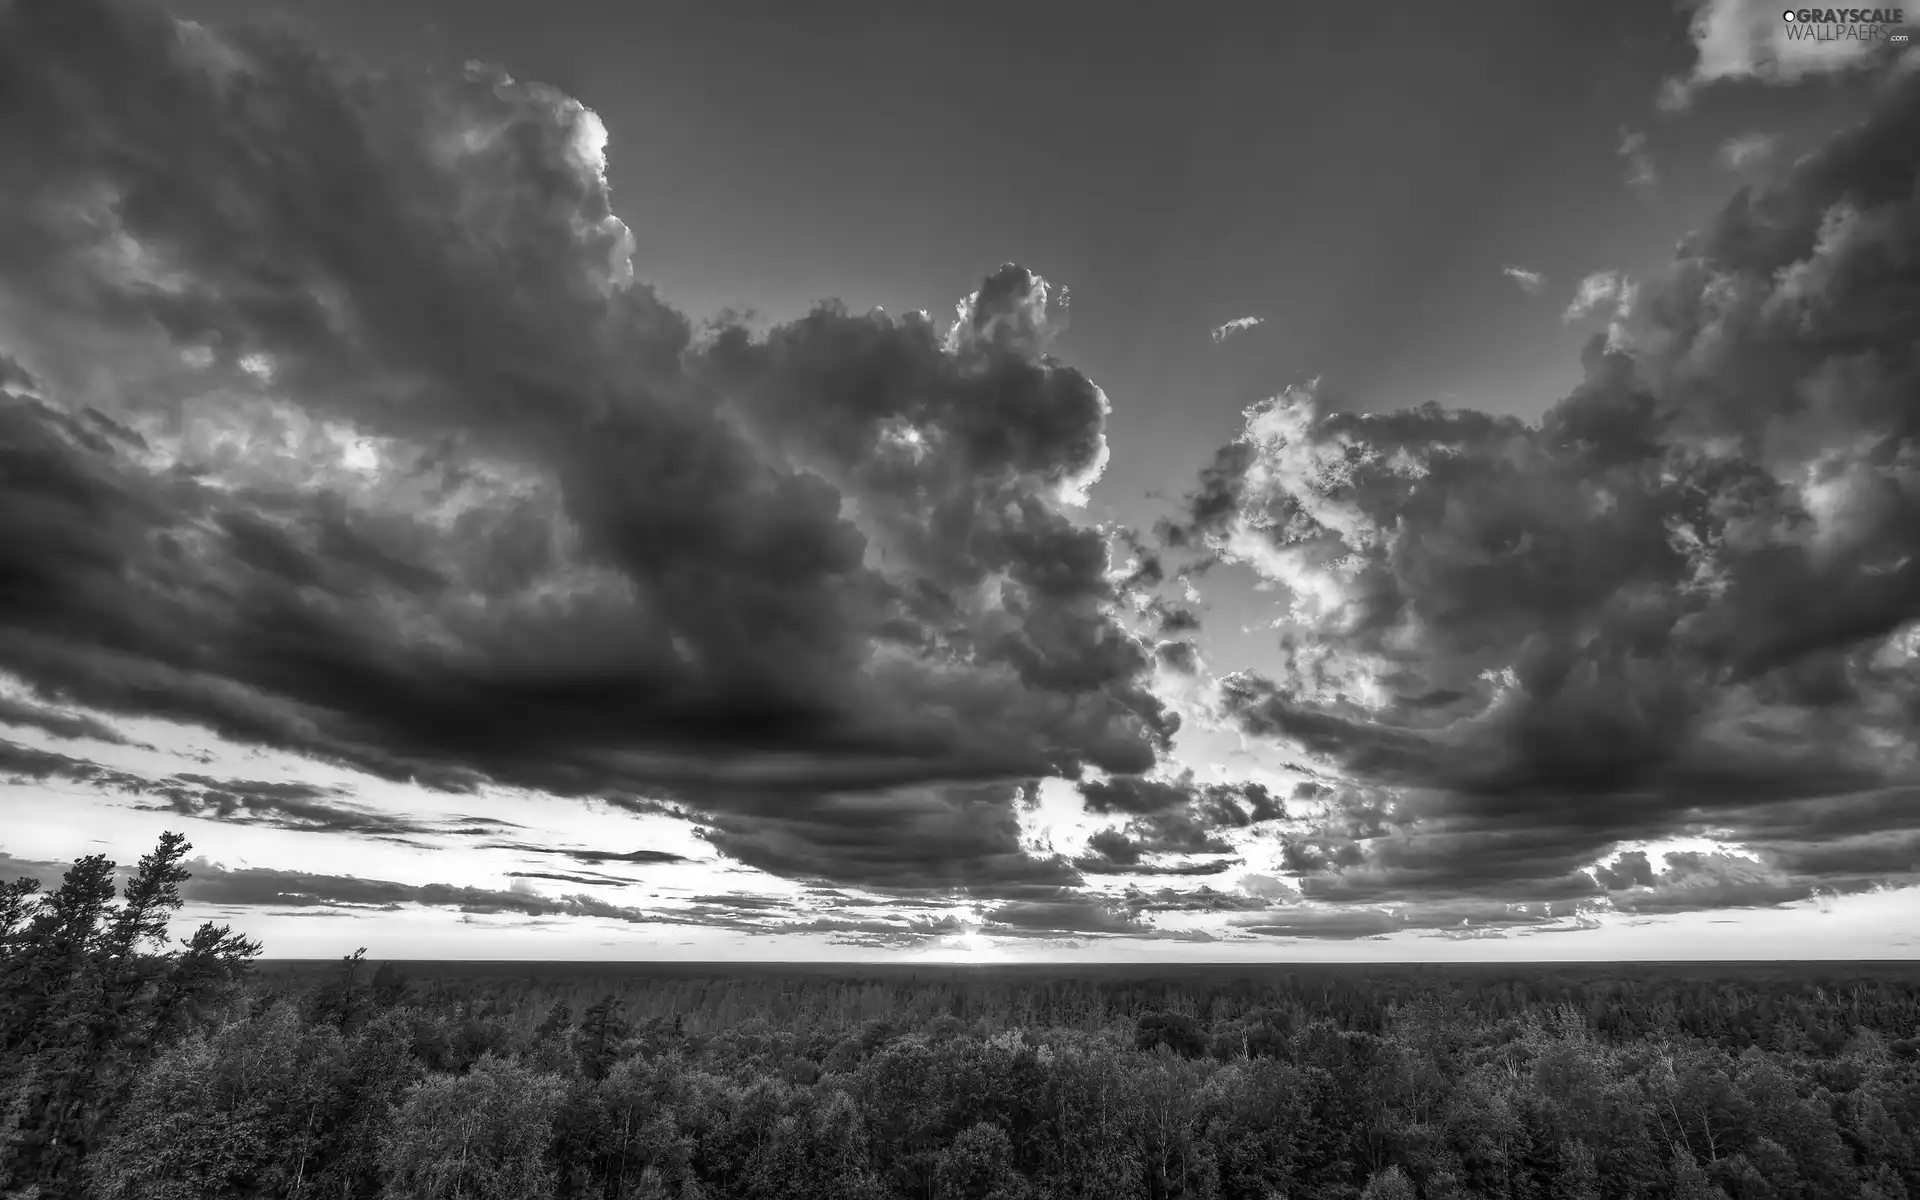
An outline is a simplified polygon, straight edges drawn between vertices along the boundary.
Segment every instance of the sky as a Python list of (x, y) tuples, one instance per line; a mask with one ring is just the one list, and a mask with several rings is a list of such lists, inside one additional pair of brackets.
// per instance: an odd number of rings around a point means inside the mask
[(177, 930), (226, 922), (282, 957), (754, 960), (1384, 961), (1915, 957), (1920, 907), (1920, 73), (1893, 25), (1848, 26), (1740, 0), (1569, 6), (1212, 5), (1182, 13), (1029, 2), (931, 10), (867, 2), (619, 5), (609, 0), (0, 0), (0, 877), (53, 880), (82, 853), (130, 864), (171, 829), (195, 847)]

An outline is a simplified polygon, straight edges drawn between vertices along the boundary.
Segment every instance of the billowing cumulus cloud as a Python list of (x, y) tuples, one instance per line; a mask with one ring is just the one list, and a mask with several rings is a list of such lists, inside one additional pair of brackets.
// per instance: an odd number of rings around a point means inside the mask
[(1609, 311), (1624, 313), (1635, 295), (1633, 283), (1621, 272), (1608, 270), (1591, 273), (1580, 281), (1573, 297), (1563, 315), (1563, 320), (1570, 323)]
[(1622, 856), (1611, 869), (1603, 865), (1593, 873), (1609, 889), (1612, 906), (1623, 911), (1642, 912), (1680, 911), (1709, 908), (1761, 907), (1809, 898), (1816, 886), (1755, 859), (1722, 853), (1672, 852), (1665, 855), (1665, 869), (1655, 873), (1644, 851)]
[[(1121, 625), (1104, 536), (1067, 515), (1107, 461), (1101, 389), (1048, 354), (1061, 306), (1044, 279), (1013, 265), (988, 275), (949, 326), (827, 306), (759, 338), (729, 327), (701, 339), (636, 276), (632, 238), (612, 212), (600, 119), (571, 98), (495, 70), (371, 72), (269, 31), (216, 32), (103, 0), (0, 5), (0, 392), (0, 663), (40, 697), (0, 718), (78, 736), (56, 704), (198, 724), (228, 736), (447, 790), (496, 782), (561, 794), (672, 800), (703, 819), (716, 848), (765, 869), (893, 887), (1071, 886), (1072, 869), (1030, 856), (1009, 833), (1017, 790), (1036, 776), (1152, 770), (1178, 722), (1149, 689), (1157, 650)], [(342, 800), (195, 785), (186, 808), (299, 823), (336, 819)]]
[[(1818, 22), (1815, 33), (1809, 34), (1807, 25), (1782, 18), (1789, 6), (1777, 0), (1691, 0), (1690, 34), (1696, 59), (1689, 73), (1669, 81), (1659, 97), (1663, 108), (1685, 108), (1701, 88), (1722, 81), (1755, 80), (1774, 85), (1792, 84), (1807, 78), (1871, 68), (1897, 55), (1904, 48), (1891, 43), (1877, 31), (1863, 34), (1857, 25), (1841, 26), (1855, 31), (1845, 36), (1818, 36), (1838, 32), (1825, 22)], [(1886, 6), (1885, 12), (1901, 11), (1895, 6)]]
[[(1249, 408), (1244, 435), (1220, 454), (1169, 540), (1248, 566), (1276, 588), (1276, 662), (1223, 679), (1219, 706), (1242, 732), (1294, 748), (1331, 785), (1284, 848), (1308, 904), (1377, 915), (1248, 921), (1269, 932), (1318, 928), (1361, 936), (1394, 920), (1438, 927), (1448, 905), (1535, 904), (1648, 911), (1763, 904), (1920, 879), (1920, 725), (1920, 355), (1920, 76), (1890, 86), (1874, 116), (1764, 187), (1742, 193), (1683, 246), (1671, 269), (1632, 292), (1615, 276), (1582, 291), (1617, 308), (1614, 330), (1588, 347), (1584, 381), (1536, 423), (1436, 405), (1375, 415), (1332, 406), (1306, 387)], [(1677, 837), (1708, 838), (1743, 851), (1652, 860), (1617, 848)]]
[(1099, 830), (1088, 839), (1089, 855), (1074, 862), (1081, 871), (1094, 874), (1140, 873), (1217, 874), (1231, 867), (1229, 860), (1197, 863), (1165, 861), (1158, 856), (1223, 855), (1234, 853), (1234, 846), (1221, 836), (1224, 830), (1287, 819), (1286, 806), (1260, 783), (1198, 785), (1188, 771), (1177, 779), (1160, 779), (1135, 776), (1081, 782), (1077, 789), (1088, 813), (1128, 818), (1123, 825)]

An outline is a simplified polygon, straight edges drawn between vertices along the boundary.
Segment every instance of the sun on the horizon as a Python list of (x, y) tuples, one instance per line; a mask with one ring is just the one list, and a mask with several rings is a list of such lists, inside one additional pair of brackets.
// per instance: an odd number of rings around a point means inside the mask
[(1007, 957), (1002, 947), (993, 939), (973, 927), (943, 938), (927, 951), (926, 957), (934, 961), (961, 963), (975, 963), (1001, 961)]

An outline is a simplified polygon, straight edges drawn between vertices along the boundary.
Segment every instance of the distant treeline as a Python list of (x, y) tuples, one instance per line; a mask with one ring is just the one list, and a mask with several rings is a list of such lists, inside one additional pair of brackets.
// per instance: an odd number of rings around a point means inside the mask
[[(807, 1033), (884, 1019), (912, 1027), (948, 1015), (990, 1030), (1041, 1028), (1098, 1032), (1126, 1026), (1147, 1013), (1182, 1013), (1214, 1026), (1259, 1010), (1283, 1009), (1302, 1019), (1328, 1019), (1349, 1030), (1386, 1034), (1403, 1008), (1436, 996), (1467, 1018), (1483, 1023), (1576, 1010), (1600, 1036), (1619, 1040), (1675, 1035), (1706, 1039), (1735, 1052), (1754, 1045), (1834, 1055), (1864, 1028), (1893, 1041), (1920, 1031), (1920, 962), (1823, 963), (1561, 964), (1194, 966), (1156, 977), (1138, 965), (976, 966), (835, 964), (495, 963), (421, 961), (388, 965), (418, 982), (414, 994), (437, 1007), (490, 1001), (525, 1009), (561, 999), (576, 1006), (610, 995), (638, 1020), (678, 1020), (692, 1033), (710, 1033), (755, 1019)], [(260, 964), (260, 978), (284, 989), (311, 986), (338, 970), (332, 961), (285, 960)]]
[(1138, 979), (1115, 967), (1052, 978), (1036, 970), (609, 967), (341, 962), (258, 964), (255, 944), (211, 925), (174, 951), (154, 946), (178, 900), (186, 844), (169, 834), (113, 904), (112, 863), (83, 858), (51, 895), (13, 884), (0, 892), (0, 1192), (11, 1197), (593, 1200), (1048, 1200), (1503, 1198), (1920, 1198), (1920, 972), (1896, 965), (1789, 967), (1471, 969), (1203, 968), (1183, 978)]

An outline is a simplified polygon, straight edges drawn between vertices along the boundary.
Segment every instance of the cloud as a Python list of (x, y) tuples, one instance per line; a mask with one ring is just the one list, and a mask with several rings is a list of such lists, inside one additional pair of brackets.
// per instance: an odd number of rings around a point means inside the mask
[(1265, 318), (1254, 316), (1245, 316), (1228, 321), (1212, 330), (1211, 336), (1215, 343), (1223, 342), (1229, 338), (1265, 323)]
[(1658, 183), (1657, 169), (1648, 145), (1648, 135), (1641, 131), (1630, 131), (1622, 129), (1621, 139), (1616, 151), (1627, 167), (1626, 181), (1630, 186), (1644, 191), (1656, 187)]
[(0, 850), (0, 883), (11, 883), (19, 880), (30, 879), (39, 882), (43, 888), (57, 886), (57, 881), (70, 864), (44, 861), (19, 857)]
[(1155, 654), (1158, 661), (1169, 670), (1177, 674), (1189, 676), (1197, 675), (1201, 669), (1201, 662), (1197, 647), (1190, 641), (1169, 640), (1156, 643)]
[[(1635, 290), (1614, 274), (1583, 284), (1580, 311), (1614, 305), (1613, 329), (1587, 346), (1583, 381), (1536, 423), (1438, 405), (1369, 415), (1299, 387), (1248, 409), (1241, 438), (1221, 451), (1167, 535), (1170, 544), (1249, 568), (1273, 589), (1274, 661), (1221, 679), (1218, 709), (1241, 733), (1286, 746), (1328, 785), (1286, 837), (1286, 865), (1313, 904), (1388, 906), (1429, 927), (1447, 904), (1624, 905), (1658, 910), (1780, 900), (1919, 880), (1920, 820), (1912, 803), (1920, 770), (1920, 420), (1908, 398), (1920, 392), (1920, 257), (1920, 76), (1886, 89), (1870, 119), (1765, 183), (1741, 192), (1682, 245), (1673, 265)], [(1651, 863), (1613, 856), (1621, 845), (1700, 836), (1754, 855)]]
[(1088, 848), (1117, 867), (1132, 867), (1140, 862), (1142, 852), (1140, 846), (1119, 829), (1102, 829), (1089, 837)]
[(604, 875), (577, 875), (549, 872), (533, 872), (516, 871), (506, 873), (512, 879), (540, 880), (571, 883), (592, 886), (609, 886), (622, 887), (631, 886), (632, 881)]
[(584, 865), (599, 865), (609, 863), (625, 863), (641, 865), (674, 864), (690, 861), (685, 857), (671, 852), (654, 850), (608, 851), (581, 848), (571, 849), (535, 846), (522, 843), (496, 843), (483, 848), (512, 850), (523, 853), (566, 857)]
[(906, 892), (939, 892), (962, 887), (988, 898), (1052, 897), (1081, 883), (1079, 873), (1061, 859), (1035, 857), (1023, 848), (1014, 803), (1016, 789), (992, 784), (807, 798), (785, 798), (749, 810), (714, 814), (702, 835), (726, 856), (777, 875)]
[(1723, 166), (1731, 171), (1740, 172), (1756, 168), (1770, 161), (1778, 148), (1779, 140), (1776, 135), (1754, 132), (1729, 137), (1719, 148), (1718, 159)]
[(152, 807), (203, 818), (237, 824), (263, 825), (298, 832), (343, 833), (402, 840), (421, 835), (452, 831), (439, 824), (410, 819), (345, 800), (345, 789), (286, 781), (275, 782), (213, 779), (199, 774), (182, 774), (144, 784), (139, 790), (162, 798), (164, 803)]
[(1596, 878), (1610, 888), (1611, 906), (1622, 911), (1645, 913), (1770, 906), (1809, 899), (1817, 886), (1804, 879), (1797, 879), (1762, 862), (1726, 853), (1670, 852), (1665, 855), (1666, 869), (1655, 873), (1643, 851), (1624, 856), (1612, 870), (1603, 867), (1595, 871)]
[(1076, 787), (1089, 812), (1105, 814), (1118, 813), (1136, 815), (1152, 814), (1183, 807), (1193, 801), (1195, 794), (1191, 782), (1153, 779), (1135, 776), (1082, 781)]
[(1696, 59), (1689, 73), (1668, 80), (1660, 95), (1660, 106), (1669, 110), (1687, 107), (1698, 90), (1717, 82), (1755, 80), (1772, 85), (1789, 85), (1811, 77), (1866, 69), (1885, 62), (1901, 50), (1878, 36), (1820, 37), (1818, 33), (1833, 31), (1823, 23), (1810, 35), (1805, 23), (1783, 20), (1783, 7), (1774, 0), (1691, 0), (1692, 14), (1689, 31)]
[(1169, 863), (1159, 856), (1230, 855), (1236, 852), (1233, 844), (1222, 836), (1222, 830), (1287, 819), (1286, 807), (1265, 785), (1252, 781), (1233, 784), (1197, 785), (1190, 771), (1173, 780), (1131, 776), (1081, 781), (1077, 788), (1088, 813), (1129, 817), (1124, 826), (1099, 830), (1088, 839), (1089, 855), (1073, 862), (1078, 870), (1092, 874), (1152, 873), (1197, 875), (1222, 873), (1233, 866), (1232, 860), (1203, 863)]
[(1130, 912), (1216, 913), (1255, 910), (1266, 907), (1266, 900), (1253, 896), (1222, 892), (1203, 884), (1191, 890), (1179, 890), (1163, 887), (1150, 892), (1130, 886), (1122, 898)]
[[(600, 118), (560, 92), (489, 69), (381, 71), (331, 58), (279, 31), (213, 31), (105, 0), (0, 9), (0, 209), (0, 352), (8, 357), (0, 429), (0, 665), (52, 700), (114, 716), (150, 716), (444, 790), (500, 785), (688, 810), (711, 820), (714, 845), (771, 869), (859, 881), (997, 889), (1016, 879), (1072, 880), (1005, 839), (1017, 788), (1037, 776), (1151, 771), (1179, 724), (1151, 689), (1157, 651), (1122, 625), (1104, 535), (1068, 515), (1107, 462), (1102, 391), (1049, 353), (1062, 299), (1041, 277), (1012, 264), (991, 272), (949, 326), (826, 305), (761, 337), (728, 325), (700, 336), (635, 276), (632, 237), (613, 211)], [(322, 797), (268, 799), (255, 789), (226, 812), (321, 818)]]
[(83, 714), (71, 713), (0, 693), (0, 724), (17, 728), (35, 728), (62, 740), (91, 740), (116, 745), (128, 745), (126, 739), (101, 721)]
[(194, 876), (181, 886), (182, 897), (190, 903), (234, 907), (286, 906), (297, 909), (318, 907), (392, 911), (406, 905), (451, 909), (471, 915), (515, 915), (527, 917), (567, 917), (612, 920), (633, 924), (697, 924), (764, 933), (781, 932), (780, 924), (733, 911), (737, 907), (709, 902), (676, 909), (618, 905), (582, 894), (547, 897), (536, 892), (525, 875), (514, 878), (514, 887), (504, 890), (434, 883), (418, 884), (271, 868), (225, 868), (199, 858), (188, 864)]
[[(460, 818), (446, 822), (419, 821), (350, 801), (344, 789), (292, 781), (259, 781), (218, 779), (194, 773), (155, 777), (98, 765), (89, 761), (0, 740), (0, 775), (16, 781), (70, 781), (110, 792), (153, 798), (158, 802), (133, 806), (233, 824), (265, 826), (294, 832), (351, 834), (405, 842), (428, 835), (469, 836), (493, 834), (505, 827), (503, 823), (475, 818)], [(93, 725), (92, 718), (67, 718)], [(109, 741), (86, 732), (79, 736)]]
[(1537, 295), (1543, 292), (1547, 283), (1545, 275), (1539, 272), (1516, 266), (1503, 267), (1502, 274), (1513, 280), (1524, 290), (1530, 294)]
[(1623, 273), (1616, 271), (1599, 271), (1584, 277), (1577, 287), (1575, 295), (1563, 315), (1563, 320), (1569, 323), (1588, 318), (1612, 306), (1616, 315), (1623, 315), (1634, 297), (1634, 285)]
[(44, 782), (55, 779), (86, 784), (107, 791), (136, 792), (148, 789), (149, 781), (134, 774), (101, 766), (85, 760), (0, 739), (0, 777), (8, 780)]
[[(682, 902), (650, 906), (618, 904), (580, 893), (545, 895), (535, 881), (598, 887), (628, 887), (630, 882), (601, 876), (511, 871), (508, 889), (430, 883), (416, 884), (343, 875), (259, 867), (229, 868), (197, 856), (187, 864), (193, 875), (179, 889), (187, 903), (226, 909), (254, 909), (277, 916), (357, 916), (396, 911), (408, 906), (453, 910), (471, 916), (601, 920), (633, 925), (670, 925), (714, 928), (755, 935), (827, 934), (881, 936), (897, 947), (920, 945), (963, 930), (952, 915), (918, 914), (909, 909), (881, 918), (854, 916), (842, 911), (849, 903), (826, 909), (802, 907), (787, 899), (738, 894), (698, 896)], [(0, 851), (0, 882), (29, 877), (53, 887), (71, 864), (28, 860)], [(1056, 914), (1073, 926), (1092, 928), (1111, 907), (1092, 902), (1063, 905)], [(1012, 912), (1021, 937), (1047, 932), (1040, 908)], [(1149, 927), (1131, 924), (1125, 913), (1103, 920), (1109, 929)]]
[(992, 911), (988, 929), (994, 932), (1050, 935), (1060, 932), (1093, 934), (1150, 935), (1155, 932), (1122, 906), (1091, 897), (1072, 897), (1049, 901), (1017, 901), (997, 906)]

